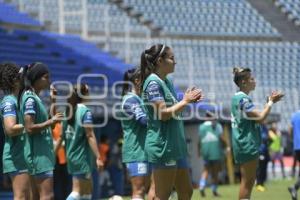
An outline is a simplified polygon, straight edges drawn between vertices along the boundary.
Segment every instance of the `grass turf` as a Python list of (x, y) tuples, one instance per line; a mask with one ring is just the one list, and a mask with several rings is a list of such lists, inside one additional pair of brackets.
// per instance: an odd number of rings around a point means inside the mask
[[(258, 191), (254, 188), (252, 192), (252, 196), (251, 199), (258, 200), (290, 200), (291, 198), (289, 193), (287, 189), (289, 185), (290, 186), (295, 183), (296, 180), (277, 180), (273, 181), (268, 181), (266, 184), (266, 191), (264, 192), (260, 192)], [(198, 199), (213, 200), (219, 199), (222, 200), (237, 200), (238, 198), (239, 185), (225, 185), (223, 186), (221, 185), (218, 190), (221, 196), (220, 198), (213, 197), (210, 188), (205, 189), (206, 194), (205, 198), (200, 197), (199, 191), (195, 188), (193, 195), (192, 200), (200, 200)], [(127, 200), (131, 199), (129, 197), (128, 197), (123, 198)], [(177, 198), (173, 198), (172, 200), (174, 199), (175, 200)]]
[[(253, 188), (252, 193), (251, 199), (260, 200), (287, 200), (291, 199), (290, 195), (287, 189), (287, 188), (295, 182), (295, 180), (279, 180), (275, 181), (271, 181), (267, 182), (266, 187), (266, 191), (264, 192), (260, 192)], [(220, 198), (214, 198), (212, 195), (210, 188), (206, 188), (206, 197), (201, 199), (212, 200), (210, 199), (234, 200), (238, 199), (239, 185), (231, 185), (229, 186), (220, 186), (219, 189), (219, 193), (223, 196)], [(193, 196), (192, 200), (200, 199), (200, 194), (198, 190), (194, 190)]]

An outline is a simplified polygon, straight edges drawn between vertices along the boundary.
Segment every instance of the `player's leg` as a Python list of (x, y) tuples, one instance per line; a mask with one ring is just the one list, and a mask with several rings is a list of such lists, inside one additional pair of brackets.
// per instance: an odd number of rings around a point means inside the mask
[(177, 168), (175, 182), (175, 187), (178, 197), (179, 200), (190, 200), (192, 196), (193, 192), (192, 184), (189, 171), (189, 167), (186, 159), (185, 158), (177, 161)]
[(251, 194), (252, 190), (255, 180), (256, 176), (257, 160), (253, 160), (245, 163), (241, 164), (240, 168), (241, 174), (241, 182), (240, 186), (239, 199), (250, 199)]
[(30, 175), (27, 173), (17, 173), (19, 174), (14, 174), (10, 175), (12, 182), (13, 192), (14, 196), (14, 200), (22, 200), (29, 199), (30, 193)]

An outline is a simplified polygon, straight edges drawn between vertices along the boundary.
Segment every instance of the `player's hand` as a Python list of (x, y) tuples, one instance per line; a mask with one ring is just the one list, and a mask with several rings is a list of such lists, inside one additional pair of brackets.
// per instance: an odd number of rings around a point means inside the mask
[(189, 103), (200, 101), (204, 98), (204, 96), (201, 90), (195, 87), (187, 89), (184, 95), (183, 100), (184, 100)]
[(52, 120), (52, 124), (54, 124), (58, 122), (61, 122), (64, 116), (64, 114), (62, 113), (57, 113), (50, 119)]
[(274, 103), (275, 103), (279, 101), (283, 98), (284, 94), (282, 93), (283, 92), (273, 91), (269, 97), (269, 100), (273, 102)]
[(104, 165), (103, 161), (99, 158), (97, 158), (96, 161), (97, 169), (101, 171), (104, 169)]

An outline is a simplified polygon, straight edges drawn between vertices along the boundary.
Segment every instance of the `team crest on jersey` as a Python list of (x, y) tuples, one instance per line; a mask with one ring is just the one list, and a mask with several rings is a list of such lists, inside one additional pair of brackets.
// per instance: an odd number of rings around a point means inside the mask
[(146, 174), (147, 172), (147, 165), (144, 163), (138, 163), (137, 170), (138, 170), (138, 174)]
[(14, 105), (10, 102), (6, 102), (4, 105), (3, 112), (5, 113), (13, 111), (12, 110), (12, 106)]
[(66, 139), (74, 139), (75, 137), (75, 132), (74, 128), (70, 125), (68, 125), (67, 128), (66, 133), (65, 131), (66, 135)]
[(206, 136), (200, 141), (203, 143), (215, 142), (218, 141), (218, 138), (211, 132), (207, 132)]

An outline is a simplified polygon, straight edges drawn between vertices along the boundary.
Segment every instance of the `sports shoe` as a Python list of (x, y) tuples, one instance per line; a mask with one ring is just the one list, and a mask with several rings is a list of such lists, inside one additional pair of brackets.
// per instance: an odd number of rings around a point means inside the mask
[(213, 191), (213, 196), (216, 197), (221, 197), (221, 196), (217, 191)]
[(200, 193), (201, 197), (205, 197), (206, 196), (205, 193), (204, 189), (200, 189)]
[(288, 187), (288, 191), (290, 192), (292, 199), (293, 200), (297, 200), (297, 190), (293, 187)]
[(266, 188), (262, 185), (257, 185), (256, 188), (257, 191), (264, 192), (266, 191)]

